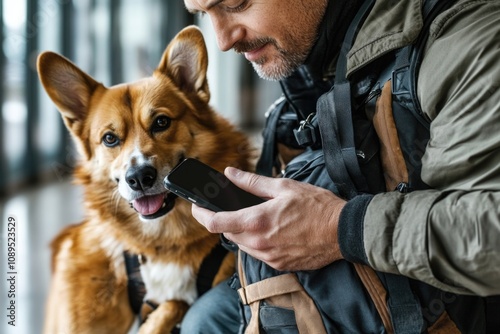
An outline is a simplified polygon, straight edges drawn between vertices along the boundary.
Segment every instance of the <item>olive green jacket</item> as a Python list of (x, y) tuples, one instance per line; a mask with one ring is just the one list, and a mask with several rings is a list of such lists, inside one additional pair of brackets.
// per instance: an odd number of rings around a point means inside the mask
[[(432, 120), (430, 139), (423, 158), (422, 179), (434, 189), (402, 194), (396, 191), (375, 195), (366, 208), (363, 223), (363, 246), (368, 264), (377, 270), (405, 275), (446, 290), (458, 293), (485, 295), (500, 294), (500, 0), (460, 0), (451, 8), (438, 16), (433, 23), (418, 80), (418, 94), (424, 113)], [(421, 0), (378, 0), (359, 33), (349, 55), (348, 74), (353, 72), (384, 53), (411, 43), (418, 35), (422, 27)]]

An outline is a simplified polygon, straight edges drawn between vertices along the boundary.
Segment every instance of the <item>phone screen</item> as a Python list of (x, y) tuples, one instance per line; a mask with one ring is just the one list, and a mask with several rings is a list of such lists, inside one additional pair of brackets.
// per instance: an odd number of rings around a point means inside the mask
[(179, 196), (184, 198), (195, 204), (209, 209), (213, 211), (233, 211), (265, 202), (264, 200), (239, 188), (235, 185), (223, 174), (196, 159), (188, 158), (183, 161), (177, 166), (165, 177), (164, 181), (165, 187)]

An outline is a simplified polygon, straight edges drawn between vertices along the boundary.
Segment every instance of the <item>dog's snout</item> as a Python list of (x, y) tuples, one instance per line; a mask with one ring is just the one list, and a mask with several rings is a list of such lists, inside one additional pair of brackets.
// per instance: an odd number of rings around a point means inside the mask
[(142, 166), (138, 167), (133, 167), (128, 170), (125, 176), (126, 181), (132, 190), (145, 190), (152, 187), (156, 181), (157, 173), (156, 169), (151, 166)]

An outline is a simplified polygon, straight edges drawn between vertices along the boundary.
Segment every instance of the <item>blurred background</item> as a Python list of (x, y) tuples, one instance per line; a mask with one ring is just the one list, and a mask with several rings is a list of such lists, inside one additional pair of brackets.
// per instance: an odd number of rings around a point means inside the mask
[[(42, 329), (45, 300), (50, 277), (50, 241), (64, 225), (80, 221), (82, 214), (81, 189), (71, 183), (71, 174), (76, 158), (72, 143), (57, 111), (39, 84), (36, 68), (36, 57), (41, 51), (52, 50), (69, 58), (85, 71), (107, 86), (139, 79), (150, 74), (159, 62), (163, 50), (176, 33), (187, 25), (196, 24), (202, 29), (209, 49), (209, 82), (212, 95), (211, 104), (221, 113), (244, 130), (258, 138), (267, 108), (280, 94), (278, 83), (265, 81), (258, 78), (246, 60), (232, 52), (223, 53), (218, 50), (208, 17), (196, 17), (186, 12), (182, 0), (0, 0), (0, 75), (3, 84), (0, 90), (0, 216), (2, 220), (0, 262), (2, 277), (0, 284), (0, 333), (39, 333)], [(16, 306), (16, 326), (8, 325), (7, 297), (10, 289), (8, 280), (11, 271), (8, 267), (7, 228), (9, 219), (16, 222), (15, 296)]]

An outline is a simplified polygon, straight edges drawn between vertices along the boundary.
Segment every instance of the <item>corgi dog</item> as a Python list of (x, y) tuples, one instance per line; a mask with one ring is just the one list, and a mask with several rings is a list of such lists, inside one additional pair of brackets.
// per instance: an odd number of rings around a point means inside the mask
[[(47, 304), (44, 334), (76, 333), (81, 334), (128, 333), (136, 318), (129, 301), (128, 282), (124, 252), (140, 255), (141, 262), (140, 271), (146, 290), (144, 299), (156, 306), (139, 328), (139, 333), (170, 333), (181, 321), (189, 307), (198, 297), (196, 282), (202, 262), (220, 242), (220, 236), (209, 232), (191, 216), (191, 203), (179, 198), (164, 188), (163, 179), (179, 162), (188, 157), (198, 159), (220, 171), (227, 166), (234, 166), (244, 170), (252, 170), (255, 153), (247, 136), (214, 111), (209, 104), (210, 94), (207, 79), (208, 55), (202, 33), (196, 26), (189, 26), (179, 32), (166, 48), (159, 64), (151, 76), (136, 82), (107, 87), (95, 80), (67, 59), (53, 52), (45, 52), (39, 55), (37, 62), (39, 77), (43, 87), (60, 112), (79, 153), (79, 160), (74, 172), (75, 181), (84, 188), (85, 217), (82, 223), (66, 227), (52, 242), (52, 276)], [(211, 287), (230, 276), (234, 271), (234, 253), (226, 252), (217, 269)]]

